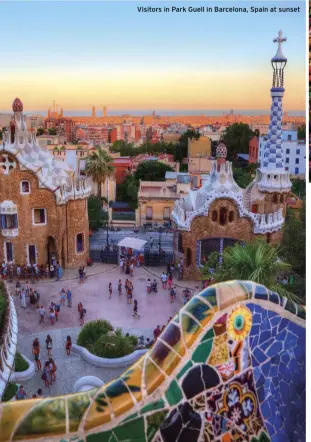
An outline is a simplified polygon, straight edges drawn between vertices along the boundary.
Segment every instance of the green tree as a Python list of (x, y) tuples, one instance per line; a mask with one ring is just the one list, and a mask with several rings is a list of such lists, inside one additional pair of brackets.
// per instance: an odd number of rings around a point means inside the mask
[(94, 182), (98, 184), (98, 196), (101, 196), (101, 184), (105, 182), (106, 178), (111, 176), (114, 171), (113, 163), (112, 165), (114, 159), (107, 152), (101, 148), (98, 148), (94, 151), (87, 157), (85, 169), (87, 175), (91, 177)]
[(302, 180), (298, 178), (299, 179), (294, 179), (292, 182), (292, 192), (300, 198), (302, 199), (305, 198), (306, 194), (306, 180)]
[(202, 279), (206, 279), (213, 277), (218, 282), (230, 280), (250, 280), (257, 283), (265, 285), (269, 289), (277, 292), (281, 295), (300, 303), (302, 301), (292, 292), (286, 289), (284, 285), (277, 283), (277, 278), (282, 272), (286, 272), (291, 269), (291, 265), (283, 260), (281, 252), (280, 246), (273, 246), (262, 240), (257, 241), (243, 245), (236, 243), (233, 247), (229, 247), (224, 250), (222, 256), (222, 263), (217, 265), (214, 273), (210, 273), (209, 262), (206, 263), (202, 272)]
[(150, 181), (165, 181), (165, 173), (168, 171), (173, 171), (173, 169), (168, 165), (159, 161), (146, 161), (139, 164), (137, 168), (135, 173), (135, 177), (137, 180)]
[(39, 136), (43, 135), (45, 132), (44, 128), (39, 127), (36, 132), (36, 135)]
[(286, 221), (284, 227), (282, 242), (281, 241), (282, 253), (285, 260), (291, 264), (293, 271), (305, 279), (306, 271), (306, 213), (305, 202), (304, 200), (302, 209), (300, 212), (298, 218), (295, 214), (293, 210), (289, 209), (287, 211)]
[(104, 221), (108, 219), (108, 213), (104, 211), (103, 210), (102, 206), (103, 204), (103, 200), (107, 200), (103, 198), (96, 196), (93, 195), (88, 198), (88, 210), (89, 228), (92, 229), (96, 229), (102, 227)]
[(129, 203), (129, 204), (132, 209), (136, 209), (138, 204), (138, 199), (139, 181), (132, 175), (128, 175), (125, 179), (123, 183), (117, 186), (117, 200)]
[(49, 129), (48, 130), (48, 134), (51, 135), (56, 135), (57, 133), (56, 128), (51, 128)]
[(245, 154), (249, 153), (249, 143), (251, 139), (255, 134), (250, 128), (247, 124), (241, 123), (235, 123), (227, 128), (223, 133), (222, 142), (226, 145), (228, 153), (228, 159), (231, 160), (235, 159), (236, 155), (239, 153), (245, 153)]
[(299, 140), (306, 140), (306, 126), (304, 123), (302, 126), (298, 127), (297, 132), (298, 141)]
[(244, 167), (233, 167), (233, 175), (236, 182), (241, 188), (245, 188), (254, 180), (256, 173), (256, 171), (259, 166), (259, 164), (255, 163), (257, 164), (249, 164), (248, 166)]

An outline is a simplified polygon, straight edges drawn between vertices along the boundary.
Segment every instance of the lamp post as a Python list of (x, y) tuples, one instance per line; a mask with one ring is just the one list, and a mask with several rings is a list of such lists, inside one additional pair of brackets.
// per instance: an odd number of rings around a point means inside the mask
[(107, 249), (108, 251), (109, 243), (109, 222), (107, 219), (106, 228), (107, 226), (106, 235)]

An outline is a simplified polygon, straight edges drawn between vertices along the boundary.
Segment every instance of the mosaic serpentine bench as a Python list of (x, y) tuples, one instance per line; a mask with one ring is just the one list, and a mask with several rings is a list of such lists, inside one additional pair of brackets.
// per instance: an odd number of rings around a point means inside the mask
[(133, 442), (207, 442), (211, 441), (234, 442), (305, 441), (305, 309), (259, 285), (245, 281), (232, 281), (215, 285), (202, 291), (191, 299), (173, 319), (152, 348), (119, 378), (97, 389), (65, 396), (43, 399), (34, 399), (1, 404), (0, 441), (38, 440), (42, 441)]

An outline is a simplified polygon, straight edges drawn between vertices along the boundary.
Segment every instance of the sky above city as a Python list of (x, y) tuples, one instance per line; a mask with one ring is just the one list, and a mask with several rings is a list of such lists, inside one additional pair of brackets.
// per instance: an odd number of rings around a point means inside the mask
[(108, 114), (122, 109), (137, 111), (144, 109), (160, 111), (223, 110), (269, 110), (271, 102), (269, 90), (271, 86), (272, 72), (270, 60), (276, 53), (277, 45), (273, 40), (281, 28), (288, 40), (282, 49), (288, 60), (285, 72), (285, 85), (284, 110), (289, 111), (301, 111), (305, 110), (306, 88), (305, 81), (306, 61), (305, 2), (259, 2), (257, 6), (300, 7), (300, 13), (171, 13), (143, 13), (137, 11), (137, 6), (167, 7), (176, 6), (196, 6), (245, 7), (256, 6), (256, 2), (221, 2), (217, 3), (195, 2), (174, 3), (166, 2), (0, 2), (1, 30), (2, 36), (0, 86), (0, 112), (10, 111), (13, 99), (17, 96), (23, 100), (25, 111), (41, 111), (51, 107), (54, 100), (65, 112), (86, 110), (90, 113), (92, 104), (99, 110), (102, 104), (108, 106)]

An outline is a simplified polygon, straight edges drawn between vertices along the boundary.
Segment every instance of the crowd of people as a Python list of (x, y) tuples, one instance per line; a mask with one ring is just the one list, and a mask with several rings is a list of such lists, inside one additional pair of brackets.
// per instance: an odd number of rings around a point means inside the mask
[(38, 280), (42, 277), (49, 278), (56, 278), (57, 281), (61, 279), (63, 273), (62, 268), (59, 262), (52, 256), (51, 262), (44, 265), (39, 266), (35, 263), (28, 266), (23, 266), (23, 267), (18, 264), (14, 266), (12, 264), (8, 264), (3, 261), (1, 267), (1, 275), (3, 280), (5, 280), (9, 277), (10, 278), (16, 277), (18, 281), (23, 277), (28, 277), (33, 278)]

